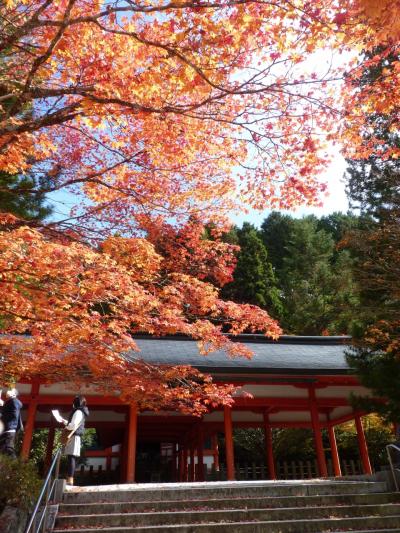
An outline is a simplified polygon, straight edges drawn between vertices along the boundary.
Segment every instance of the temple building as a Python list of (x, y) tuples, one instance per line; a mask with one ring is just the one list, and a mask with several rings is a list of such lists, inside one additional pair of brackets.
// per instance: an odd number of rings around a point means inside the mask
[[(237, 340), (246, 344), (254, 353), (253, 359), (230, 358), (222, 351), (214, 352), (207, 356), (200, 355), (196, 341), (180, 336), (158, 338), (145, 336), (136, 338), (142, 358), (150, 363), (173, 365), (191, 365), (201, 371), (212, 375), (214, 382), (233, 384), (238, 387), (232, 407), (213, 408), (201, 418), (174, 412), (138, 411), (136, 405), (126, 405), (116, 396), (101, 396), (89, 387), (79, 392), (86, 396), (90, 412), (85, 426), (95, 429), (103, 450), (87, 454), (92, 458), (103, 457), (107, 468), (117, 469), (120, 482), (149, 481), (156, 479), (144, 475), (142, 458), (152, 450), (169, 463), (171, 481), (204, 481), (207, 467), (218, 471), (220, 466), (217, 435), (224, 434), (224, 474), (228, 480), (236, 480), (233, 435), (234, 428), (262, 428), (265, 433), (265, 478), (276, 479), (276, 470), (272, 432), (273, 428), (309, 428), (313, 432), (318, 475), (325, 478), (328, 474), (327, 461), (321, 430), (326, 429), (329, 436), (329, 452), (334, 476), (341, 476), (340, 456), (335, 437), (335, 426), (344, 422), (354, 420), (356, 426), (363, 473), (372, 473), (362, 421), (363, 412), (353, 410), (350, 399), (351, 393), (362, 396), (371, 394), (359, 382), (346, 363), (346, 352), (349, 348), (349, 337), (314, 337), (282, 336), (276, 342), (259, 335), (240, 335)], [(58, 409), (63, 413), (68, 412), (73, 397), (77, 392), (72, 384), (64, 383), (49, 384), (21, 382), (17, 385), (25, 410), (25, 430), (22, 447), (22, 456), (29, 457), (34, 428), (48, 428), (47, 462), (52, 457), (55, 431), (50, 409)]]

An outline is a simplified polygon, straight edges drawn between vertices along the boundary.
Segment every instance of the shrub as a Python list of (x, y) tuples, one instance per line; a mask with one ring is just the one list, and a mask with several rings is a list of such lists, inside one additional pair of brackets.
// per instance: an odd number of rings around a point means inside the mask
[(7, 504), (24, 510), (29, 510), (39, 494), (42, 482), (38, 475), (36, 468), (31, 462), (26, 462), (19, 459), (14, 459), (0, 454), (0, 513)]

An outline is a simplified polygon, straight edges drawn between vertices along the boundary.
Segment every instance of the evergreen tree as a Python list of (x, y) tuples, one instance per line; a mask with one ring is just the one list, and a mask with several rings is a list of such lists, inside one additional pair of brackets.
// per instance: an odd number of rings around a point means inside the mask
[(319, 334), (328, 327), (331, 313), (331, 299), (333, 288), (333, 274), (330, 262), (334, 251), (334, 243), (332, 237), (324, 231), (317, 229), (317, 220), (313, 217), (309, 217), (294, 221), (290, 239), (285, 247), (280, 281), (284, 296), (285, 309), (281, 324), (285, 331), (289, 333), (312, 335)]
[[(377, 221), (390, 218), (392, 211), (400, 208), (400, 168), (399, 159), (395, 157), (387, 157), (385, 153), (390, 153), (395, 149), (400, 149), (400, 135), (397, 127), (398, 121), (398, 115), (395, 109), (391, 114), (380, 113), (376, 111), (371, 113), (368, 118), (369, 131), (365, 129), (363, 142), (367, 145), (370, 139), (379, 140), (380, 145), (375, 154), (363, 160), (347, 160), (347, 171), (346, 176), (348, 197), (352, 205), (360, 210), (362, 214), (371, 216)], [(366, 65), (362, 74), (356, 82), (360, 88), (364, 88), (372, 84), (387, 72), (397, 67), (399, 59), (398, 53), (385, 54), (379, 63), (371, 67), (367, 60), (383, 51), (379, 48), (364, 57)]]
[[(372, 113), (369, 118), (370, 131), (381, 141), (381, 156), (374, 156), (362, 161), (348, 161), (347, 182), (347, 191), (351, 202), (359, 208), (361, 213), (370, 217), (370, 223), (352, 234), (352, 244), (356, 253), (355, 274), (361, 288), (360, 294), (364, 326), (361, 336), (355, 341), (356, 347), (348, 356), (349, 362), (358, 373), (363, 384), (372, 389), (374, 396), (386, 398), (386, 403), (369, 401), (358, 399), (357, 403), (369, 409), (373, 408), (394, 422), (400, 421), (400, 395), (399, 391), (400, 369), (400, 216), (400, 164), (398, 159), (385, 157), (386, 147), (400, 148), (400, 138), (393, 125), (396, 118), (395, 114)], [(398, 59), (398, 56), (387, 56), (377, 67), (365, 69), (358, 82), (363, 87), (383, 75), (384, 69), (391, 69)], [(368, 132), (364, 140), (368, 143)]]
[(41, 178), (37, 179), (32, 176), (28, 175), (21, 176), (0, 172), (0, 212), (7, 212), (25, 220), (42, 220), (51, 214), (52, 208), (46, 202), (46, 197), (45, 192), (47, 184), (46, 178)]
[[(237, 265), (234, 274), (234, 280), (223, 288), (223, 296), (239, 303), (248, 303), (257, 305), (268, 310), (272, 316), (279, 316), (282, 311), (280, 297), (271, 263), (268, 260), (268, 256), (267, 251), (255, 227), (248, 223), (244, 223), (241, 229), (236, 228), (234, 232), (236, 238), (236, 242), (240, 247), (240, 251), (237, 258)], [(233, 241), (231, 233), (229, 241)]]
[(317, 222), (317, 228), (323, 230), (331, 235), (337, 248), (341, 247), (343, 239), (352, 231), (360, 227), (360, 217), (350, 212), (345, 213), (339, 212), (335, 212), (320, 218)]
[(274, 210), (263, 222), (261, 226), (261, 237), (267, 250), (269, 259), (273, 267), (275, 273), (278, 280), (280, 280), (282, 273), (284, 258), (286, 255), (286, 247), (291, 237), (291, 234), (295, 223), (293, 218), (288, 215), (284, 215)]
[(319, 335), (323, 333), (342, 334), (351, 331), (356, 322), (354, 309), (358, 301), (357, 294), (357, 287), (353, 280), (352, 269), (353, 260), (349, 250), (337, 248), (338, 241), (345, 235), (347, 228), (357, 224), (357, 217), (349, 214), (336, 213), (318, 220), (314, 215), (299, 220), (279, 213), (272, 213), (263, 223), (261, 231), (274, 267), (282, 297), (283, 312), (280, 317), (285, 332), (295, 334), (312, 334)]

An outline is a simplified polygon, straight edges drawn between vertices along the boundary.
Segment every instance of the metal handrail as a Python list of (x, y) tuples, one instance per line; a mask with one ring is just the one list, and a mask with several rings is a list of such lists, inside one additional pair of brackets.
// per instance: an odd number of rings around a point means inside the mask
[[(47, 511), (50, 501), (53, 495), (54, 489), (59, 476), (60, 461), (62, 453), (61, 447), (59, 448), (54, 456), (50, 467), (33, 511), (29, 522), (25, 530), (25, 533), (37, 533), (41, 531), (44, 532), (45, 530)], [(40, 507), (42, 509), (39, 521), (38, 520)], [(45, 498), (44, 504), (41, 502)]]
[(388, 444), (386, 447), (387, 452), (391, 471), (393, 479), (395, 485), (396, 491), (399, 491), (399, 486), (395, 472), (395, 470), (399, 472), (400, 472), (400, 469), (394, 467), (390, 451), (390, 448), (392, 448), (396, 450), (396, 451), (400, 453), (400, 447), (393, 444)]

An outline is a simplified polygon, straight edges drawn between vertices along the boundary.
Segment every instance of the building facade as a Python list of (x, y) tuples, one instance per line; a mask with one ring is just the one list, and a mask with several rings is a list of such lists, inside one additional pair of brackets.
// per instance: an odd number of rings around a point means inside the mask
[(151, 458), (151, 450), (160, 451), (160, 457), (169, 457), (172, 481), (204, 481), (204, 464), (212, 465), (215, 471), (219, 469), (218, 433), (225, 436), (225, 464), (226, 478), (233, 481), (236, 477), (233, 438), (233, 428), (262, 428), (265, 433), (266, 478), (276, 479), (272, 428), (309, 428), (313, 432), (319, 477), (328, 476), (327, 462), (321, 432), (326, 429), (329, 436), (330, 454), (334, 476), (341, 476), (339, 453), (335, 437), (335, 426), (354, 419), (357, 431), (361, 462), (364, 473), (372, 473), (362, 422), (364, 413), (353, 409), (350, 399), (351, 393), (362, 396), (371, 394), (359, 382), (346, 363), (349, 337), (307, 337), (283, 336), (276, 342), (257, 335), (242, 335), (237, 340), (246, 344), (254, 353), (253, 359), (229, 358), (222, 350), (206, 356), (200, 355), (196, 341), (181, 336), (158, 338), (145, 336), (137, 338), (141, 358), (151, 363), (174, 365), (191, 365), (201, 371), (212, 375), (214, 382), (233, 384), (238, 387), (232, 407), (213, 408), (201, 418), (184, 415), (178, 412), (139, 412), (135, 404), (126, 405), (116, 396), (100, 396), (91, 387), (78, 391), (69, 383), (46, 384), (39, 381), (18, 383), (20, 397), (25, 407), (25, 430), (21, 455), (29, 457), (34, 428), (49, 428), (46, 463), (51, 457), (56, 427), (51, 417), (51, 409), (59, 409), (63, 414), (69, 410), (73, 396), (78, 392), (86, 396), (91, 413), (85, 426), (95, 428), (103, 450), (91, 453), (91, 457), (105, 457), (106, 466), (119, 464), (120, 480), (124, 482), (151, 481), (141, 471), (144, 454)]

